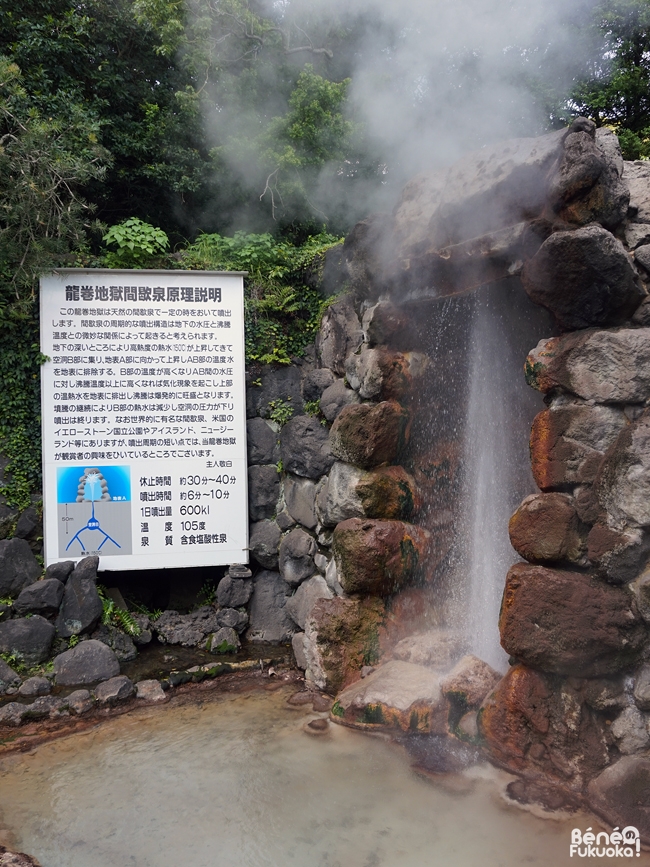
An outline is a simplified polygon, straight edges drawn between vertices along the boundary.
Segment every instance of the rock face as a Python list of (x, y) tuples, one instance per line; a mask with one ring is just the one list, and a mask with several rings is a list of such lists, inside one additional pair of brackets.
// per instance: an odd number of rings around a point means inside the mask
[(408, 399), (415, 379), (424, 373), (426, 365), (426, 358), (419, 353), (404, 353), (396, 352), (385, 347), (364, 348), (360, 352), (350, 355), (346, 361), (346, 377), (349, 384), (363, 399), (374, 400)]
[[(57, 632), (60, 637), (64, 638), (92, 631), (102, 615), (103, 607), (93, 578), (88, 576), (88, 567), (82, 568), (80, 563), (66, 582), (62, 601), (56, 623)], [(94, 573), (96, 579), (96, 566)], [(97, 558), (85, 558), (88, 560)]]
[(650, 413), (646, 411), (638, 420), (623, 430), (608, 452), (599, 470), (596, 486), (596, 491), (601, 504), (612, 518), (615, 525), (626, 525), (634, 527), (650, 526)]
[(337, 706), (340, 716), (347, 724), (364, 726), (368, 725), (411, 732), (446, 734), (448, 708), (440, 687), (440, 675), (428, 668), (403, 661), (393, 660), (381, 666), (365, 678), (349, 686), (337, 696)]
[(54, 660), (54, 668), (56, 683), (61, 686), (83, 686), (94, 683), (107, 680), (120, 674), (120, 667), (116, 655), (111, 649), (101, 642), (90, 639), (81, 642), (73, 648), (58, 655)]
[(421, 497), (414, 480), (402, 467), (384, 467), (368, 472), (348, 464), (338, 461), (333, 465), (322, 499), (319, 498), (317, 511), (321, 522), (327, 526), (334, 526), (341, 521), (354, 517), (401, 519), (408, 520), (415, 516), (421, 505)]
[(47, 617), (57, 613), (64, 595), (64, 586), (58, 579), (46, 579), (29, 585), (23, 589), (13, 605), (14, 609), (19, 615), (38, 614)]
[(428, 532), (420, 527), (399, 521), (384, 521), (353, 518), (342, 522), (336, 527), (333, 537), (333, 553), (336, 561), (340, 582), (345, 592), (352, 594), (360, 593), (366, 595), (387, 595), (393, 593), (416, 573), (417, 569), (427, 556), (430, 540)]
[(316, 479), (328, 472), (334, 460), (330, 450), (327, 430), (315, 416), (298, 416), (291, 419), (283, 426), (280, 436), (281, 456), (284, 470), (297, 476), (312, 479)]
[(561, 327), (568, 330), (584, 328), (595, 325), (618, 324), (634, 313), (645, 294), (637, 283), (633, 267), (623, 246), (610, 232), (595, 224), (572, 231), (556, 232), (547, 239), (533, 258), (527, 262), (522, 275), (522, 282), (527, 293), (534, 302), (549, 309)]
[(165, 611), (155, 622), (155, 628), (162, 643), (178, 644), (188, 647), (195, 647), (203, 645), (208, 635), (219, 628), (217, 613), (211, 606), (203, 606), (185, 615), (172, 610)]
[(483, 704), (479, 713), (479, 728), (488, 748), (498, 763), (515, 772), (543, 777), (558, 784), (561, 788), (579, 792), (590, 778), (599, 773), (609, 762), (607, 727), (604, 717), (589, 707), (578, 690), (566, 682), (558, 682), (549, 676), (521, 665), (514, 665)]
[(527, 358), (525, 371), (528, 384), (545, 393), (560, 389), (584, 399), (606, 404), (611, 403), (643, 403), (650, 392), (650, 328), (619, 328), (608, 330), (589, 329), (557, 338), (543, 339)]
[(557, 493), (549, 493), (528, 496), (511, 518), (509, 525), (509, 531), (511, 543), (517, 552), (525, 559), (533, 563), (569, 561), (575, 563), (583, 562), (586, 549), (586, 533), (579, 519), (572, 497)]
[(280, 491), (280, 483), (277, 466), (273, 465), (251, 466), (248, 471), (248, 488), (249, 514), (252, 521), (259, 521), (264, 519), (271, 518), (275, 515)]
[(529, 666), (558, 674), (585, 677), (599, 677), (615, 673), (633, 664), (638, 657), (645, 641), (645, 630), (632, 593), (626, 589), (610, 586), (598, 579), (582, 573), (558, 571), (526, 564), (517, 564), (511, 568), (507, 576), (499, 624), (502, 645), (507, 652)]
[(0, 597), (17, 597), (24, 588), (38, 579), (41, 569), (33, 554), (27, 540), (14, 538), (0, 541)]
[(249, 626), (246, 636), (249, 641), (266, 642), (273, 644), (289, 641), (296, 630), (286, 608), (287, 597), (291, 594), (291, 587), (277, 572), (263, 571), (257, 574), (252, 581), (254, 587), (249, 610)]
[[(605, 770), (588, 785), (588, 804), (594, 812), (605, 820), (608, 825), (624, 828), (631, 825), (638, 829), (643, 844), (650, 845), (650, 822), (647, 806), (650, 799), (650, 758), (625, 756)], [(633, 841), (630, 846), (636, 856), (636, 846)]]
[(248, 465), (262, 465), (276, 463), (279, 457), (279, 450), (277, 446), (278, 436), (267, 421), (259, 417), (248, 420), (246, 424)]
[(0, 623), (0, 652), (16, 656), (27, 664), (32, 665), (43, 662), (48, 658), (55, 634), (54, 626), (38, 614), (27, 618), (22, 618), (5, 621)]
[(385, 401), (375, 405), (365, 404), (347, 407), (340, 412), (333, 425), (330, 434), (331, 453), (335, 458), (365, 469), (371, 469), (386, 463), (392, 463), (408, 441), (410, 431), (409, 427), (410, 415), (397, 401)]
[(360, 322), (352, 304), (347, 299), (330, 305), (325, 313), (317, 341), (317, 352), (321, 360), (323, 367), (328, 368), (341, 377), (345, 372), (344, 363), (346, 358), (359, 347), (363, 338)]

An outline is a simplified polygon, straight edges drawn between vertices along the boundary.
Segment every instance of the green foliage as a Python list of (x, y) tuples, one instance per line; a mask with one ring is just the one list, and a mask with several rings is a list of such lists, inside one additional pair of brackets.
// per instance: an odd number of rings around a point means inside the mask
[(211, 648), (211, 652), (216, 653), (223, 654), (236, 652), (236, 647), (232, 646), (225, 638), (221, 643)]
[(138, 636), (141, 630), (133, 616), (130, 612), (116, 606), (114, 600), (108, 597), (106, 588), (98, 583), (97, 590), (103, 606), (102, 621), (103, 625), (113, 625), (130, 636)]
[(294, 407), (290, 404), (291, 399), (290, 397), (286, 399), (288, 400), (278, 399), (270, 401), (268, 407), (270, 419), (280, 425), (281, 427), (288, 422), (294, 413)]
[(70, 649), (74, 648), (78, 644), (80, 640), (80, 636), (75, 634), (75, 635), (70, 636), (68, 640), (68, 648)]
[(201, 605), (213, 605), (216, 599), (216, 587), (212, 579), (207, 579), (202, 586), (198, 594), (198, 599)]
[(338, 700), (334, 702), (331, 711), (332, 715), (341, 718), (345, 716), (345, 712)]
[(105, 256), (106, 265), (110, 268), (141, 268), (153, 265), (159, 257), (163, 255), (169, 247), (169, 239), (165, 232), (135, 217), (131, 217), (119, 224), (112, 226), (104, 236), (103, 240), (106, 246), (114, 245), (118, 248), (116, 252), (107, 252)]
[(306, 401), (304, 404), (304, 408), (305, 414), (313, 416), (318, 416), (320, 413), (320, 400), (315, 400), (313, 401)]

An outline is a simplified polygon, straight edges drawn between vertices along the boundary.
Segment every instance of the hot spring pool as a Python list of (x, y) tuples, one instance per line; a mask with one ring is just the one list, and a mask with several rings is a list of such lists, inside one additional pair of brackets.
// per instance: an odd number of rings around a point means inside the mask
[[(45, 867), (300, 867), (518, 867), (525, 865), (552, 867), (576, 862), (569, 858), (570, 830), (596, 824), (591, 816), (578, 815), (566, 821), (541, 819), (503, 802), (494, 770), (484, 766), (467, 772), (472, 779), (450, 789), (421, 778), (410, 769), (406, 752), (395, 744), (333, 725), (327, 735), (316, 737), (302, 730), (309, 715), (286, 706), (288, 691), (220, 697), (198, 706), (146, 709), (108, 721), (91, 730), (49, 743), (26, 755), (12, 755), (0, 760), (0, 825), (14, 832), (21, 849), (37, 857)], [(597, 864), (630, 864), (630, 859), (598, 859)], [(646, 867), (650, 861), (645, 853), (631, 862)]]

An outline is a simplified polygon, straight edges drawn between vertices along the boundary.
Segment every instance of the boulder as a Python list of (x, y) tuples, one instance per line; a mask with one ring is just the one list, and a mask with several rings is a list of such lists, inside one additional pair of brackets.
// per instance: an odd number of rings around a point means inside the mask
[[(295, 413), (301, 413), (303, 408), (301, 382), (302, 378), (301, 368), (296, 364), (289, 365), (264, 365), (249, 374), (250, 378), (247, 383), (246, 394), (247, 418), (258, 416), (269, 419), (272, 409), (271, 402), (281, 400), (289, 404)], [(250, 380), (254, 378), (255, 384)]]
[(315, 512), (315, 497), (316, 483), (310, 479), (295, 477), (287, 475), (284, 482), (284, 494), (287, 511), (295, 521), (309, 529), (315, 529), (317, 522)]
[(520, 556), (532, 563), (556, 562), (565, 561), (584, 564), (584, 557), (586, 548), (585, 529), (578, 517), (572, 497), (558, 493), (544, 493), (527, 497), (513, 515), (509, 523), (509, 532), (511, 544)]
[(385, 615), (383, 603), (375, 598), (358, 600), (336, 597), (329, 599), (319, 599), (314, 605), (306, 620), (303, 644), (309, 678), (321, 689), (333, 694), (359, 677), (359, 673), (364, 665), (373, 664), (379, 659), (382, 626)]
[(648, 744), (650, 737), (647, 728), (647, 721), (645, 717), (637, 707), (631, 706), (625, 708), (613, 722), (610, 729), (612, 735), (620, 752), (624, 755), (632, 754), (643, 750)]
[(157, 703), (167, 701), (167, 697), (159, 681), (154, 679), (139, 681), (136, 685), (136, 697), (146, 702)]
[(92, 633), (91, 638), (102, 642), (112, 649), (120, 662), (126, 662), (131, 661), (137, 657), (137, 650), (134, 642), (131, 637), (116, 627), (110, 624), (100, 624)]
[(133, 697), (136, 691), (135, 686), (129, 678), (123, 675), (118, 675), (107, 680), (99, 684), (94, 691), (95, 697), (99, 705), (113, 706), (119, 703), (127, 700)]
[(278, 552), (281, 536), (280, 528), (276, 522), (271, 520), (266, 519), (252, 524), (250, 528), (249, 545), (249, 550), (259, 564), (263, 567), (269, 569), (277, 568), (278, 562)]
[(71, 561), (64, 561), (50, 564), (45, 571), (44, 579), (55, 579), (64, 584), (74, 569), (75, 563)]
[(305, 632), (298, 632), (292, 638), (292, 647), (294, 654), (296, 664), (298, 668), (304, 671), (308, 668), (308, 664), (305, 647)]
[(645, 642), (645, 628), (632, 593), (626, 589), (609, 585), (588, 574), (555, 570), (527, 564), (515, 564), (508, 572), (499, 622), (502, 645), (506, 652), (531, 667), (558, 674), (585, 677), (607, 676), (631, 665), (637, 660)]
[(55, 629), (53, 625), (39, 615), (33, 615), (29, 617), (14, 619), (0, 623), (0, 652), (15, 656), (26, 664), (31, 665), (39, 664), (47, 659), (50, 653), (55, 634)]
[(39, 614), (47, 618), (57, 613), (63, 598), (64, 586), (59, 580), (47, 578), (29, 585), (23, 589), (14, 604), (14, 610), (18, 615)]
[(217, 654), (236, 652), (242, 644), (236, 631), (232, 627), (224, 626), (208, 637), (206, 648), (209, 652)]
[(278, 644), (289, 641), (295, 631), (295, 627), (286, 608), (287, 599), (291, 592), (290, 585), (283, 579), (279, 573), (265, 570), (258, 573), (253, 580), (253, 592), (249, 608), (249, 626), (246, 635), (248, 641)]
[(345, 298), (328, 307), (324, 313), (316, 343), (317, 353), (323, 367), (327, 368), (341, 377), (345, 372), (344, 363), (346, 358), (359, 347), (363, 340), (363, 336), (359, 319), (350, 300)]
[(18, 690), (18, 694), (23, 697), (35, 697), (49, 695), (52, 687), (50, 682), (46, 677), (35, 676), (26, 679), (21, 685)]
[(525, 372), (529, 386), (545, 393), (561, 390), (598, 403), (644, 403), (650, 396), (650, 328), (619, 328), (608, 330), (589, 329), (542, 340), (526, 359)]
[(605, 716), (587, 705), (578, 691), (566, 681), (562, 681), (521, 665), (514, 665), (483, 703), (478, 715), (479, 731), (489, 755), (500, 766), (517, 773), (554, 782), (561, 789), (580, 793), (589, 779), (600, 772), (609, 763), (608, 734)]
[(334, 526), (341, 521), (354, 517), (384, 518), (409, 520), (420, 508), (421, 498), (414, 480), (402, 467), (397, 466), (380, 468), (367, 472), (344, 462), (336, 462), (330, 472), (327, 488), (319, 502), (318, 516), (323, 526)]
[(348, 406), (360, 403), (360, 399), (358, 394), (346, 385), (343, 379), (337, 380), (323, 392), (320, 401), (320, 408), (323, 415), (328, 422), (332, 423), (339, 414), (341, 410)]
[[(56, 629), (59, 637), (66, 638), (92, 631), (102, 617), (103, 605), (98, 593), (95, 581), (92, 577), (93, 572), (92, 565), (86, 562), (99, 559), (89, 557), (79, 563), (66, 582), (63, 597), (56, 622)], [(96, 579), (96, 565), (94, 573)]]
[(0, 708), (0, 726), (6, 726), (15, 727), (21, 725), (23, 720), (26, 709), (26, 705), (16, 702), (9, 702)]
[(80, 689), (72, 692), (68, 695), (66, 700), (70, 711), (77, 715), (82, 715), (91, 710), (94, 706), (94, 699), (89, 691), (85, 689)]
[[(650, 273), (650, 243), (645, 242), (642, 246), (637, 247), (634, 252), (634, 258), (636, 263), (641, 265), (646, 272)], [(650, 225), (645, 225), (645, 228), (650, 236)]]
[(349, 686), (338, 695), (333, 718), (340, 718), (349, 725), (364, 727), (368, 725), (412, 733), (446, 734), (448, 707), (440, 687), (440, 675), (429, 668), (397, 660), (390, 660), (363, 679)]
[(248, 472), (248, 498), (249, 514), (252, 521), (259, 521), (267, 518), (271, 518), (276, 514), (280, 488), (280, 480), (277, 465), (260, 465), (249, 467)]
[(391, 344), (403, 346), (412, 338), (413, 324), (409, 316), (390, 301), (381, 301), (365, 310), (362, 319), (362, 329), (368, 345), (372, 347), (380, 345)]
[(253, 579), (246, 579), (234, 578), (229, 575), (223, 577), (217, 587), (217, 602), (221, 608), (238, 608), (246, 605), (250, 599), (253, 592)]
[(327, 428), (314, 416), (298, 416), (291, 419), (283, 426), (280, 436), (281, 459), (284, 471), (304, 478), (315, 479), (328, 472), (334, 460), (330, 450)]
[(609, 449), (599, 469), (595, 484), (595, 490), (600, 504), (607, 512), (614, 526), (646, 527), (650, 525), (650, 411), (646, 411), (634, 422), (622, 431)]
[(429, 533), (424, 528), (398, 521), (352, 518), (338, 524), (333, 534), (333, 552), (341, 585), (346, 593), (369, 595), (390, 595), (413, 577), (427, 556), (430, 543)]
[(396, 659), (415, 664), (430, 667), (442, 672), (448, 672), (464, 651), (465, 641), (458, 633), (442, 629), (434, 629), (426, 632), (408, 636), (399, 641), (393, 649), (392, 656)]
[(619, 584), (629, 582), (637, 576), (650, 551), (650, 535), (636, 528), (613, 529), (603, 522), (598, 522), (590, 531), (587, 537), (587, 555), (597, 574), (613, 583)]
[[(650, 759), (642, 756), (625, 756), (606, 769), (590, 782), (587, 788), (588, 806), (610, 826), (622, 829), (631, 826), (639, 830), (641, 842), (646, 846), (650, 845), (650, 818), (647, 805), (650, 801)], [(638, 854), (634, 839), (630, 844), (634, 857)]]
[(297, 626), (304, 630), (307, 618), (316, 602), (320, 599), (331, 599), (334, 595), (321, 575), (317, 575), (301, 583), (295, 594), (287, 599), (286, 609), (292, 619)]
[(408, 411), (395, 401), (385, 401), (376, 405), (364, 404), (344, 408), (335, 420), (330, 433), (331, 455), (343, 461), (365, 469), (370, 469), (395, 461), (398, 455), (408, 442), (410, 431), (410, 417)]
[(21, 679), (19, 675), (2, 659), (0, 657), (0, 695), (5, 694), (7, 689), (15, 686), (20, 683)]
[(96, 581), (99, 564), (99, 556), (87, 556), (79, 561), (76, 565), (69, 578), (75, 578), (78, 580), (83, 580)]
[(183, 615), (173, 610), (166, 610), (155, 622), (155, 628), (159, 638), (163, 643), (178, 644), (188, 647), (197, 647), (203, 645), (207, 636), (219, 628), (217, 613), (212, 606), (203, 606), (192, 612)]
[(234, 629), (238, 633), (243, 632), (247, 625), (249, 619), (247, 613), (233, 608), (226, 608), (217, 611), (217, 622), (219, 627), (226, 627)]
[(99, 641), (90, 639), (81, 642), (74, 647), (56, 656), (53, 663), (56, 683), (59, 686), (82, 686), (108, 680), (120, 673), (119, 662), (114, 652), (106, 645)]
[(300, 528), (295, 528), (285, 535), (281, 542), (279, 550), (279, 568), (282, 578), (289, 584), (294, 586), (313, 575), (316, 571), (314, 557), (318, 549), (314, 538)]
[(616, 440), (621, 432), (629, 423), (621, 409), (603, 406), (591, 406), (555, 401), (551, 408), (538, 414), (533, 421), (530, 439), (530, 447), (532, 470), (537, 485), (544, 491), (562, 489), (592, 483), (595, 478), (606, 451)]
[(330, 369), (325, 367), (316, 369), (308, 372), (304, 378), (302, 387), (304, 400), (310, 402), (319, 401), (324, 391), (334, 383), (336, 378)]
[(41, 568), (35, 558), (27, 541), (18, 538), (0, 540), (0, 597), (16, 598), (25, 587), (37, 580), (41, 573)]
[(276, 463), (279, 458), (278, 435), (266, 420), (257, 417), (247, 420), (246, 424), (247, 436), (247, 453), (249, 466), (256, 465), (267, 465)]
[(494, 689), (503, 676), (487, 663), (474, 655), (469, 654), (463, 657), (441, 681), (441, 688), (443, 695), (459, 704), (464, 708), (478, 708), (490, 692)]
[(424, 372), (426, 365), (426, 357), (420, 353), (402, 353), (383, 347), (368, 348), (364, 346), (360, 351), (349, 356), (345, 362), (346, 378), (349, 384), (363, 398), (369, 400), (397, 400), (408, 398), (414, 382)]

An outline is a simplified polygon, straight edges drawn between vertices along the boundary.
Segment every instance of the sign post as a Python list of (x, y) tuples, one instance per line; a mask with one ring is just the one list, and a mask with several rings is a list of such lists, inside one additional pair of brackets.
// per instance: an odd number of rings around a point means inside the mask
[(41, 351), (48, 359), (42, 369), (42, 410), (45, 564), (99, 554), (101, 569), (120, 570), (217, 565), (248, 562), (248, 542), (243, 275), (237, 272), (78, 270), (59, 270), (41, 279)]

